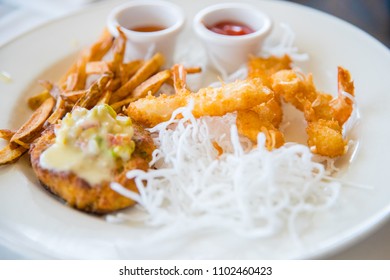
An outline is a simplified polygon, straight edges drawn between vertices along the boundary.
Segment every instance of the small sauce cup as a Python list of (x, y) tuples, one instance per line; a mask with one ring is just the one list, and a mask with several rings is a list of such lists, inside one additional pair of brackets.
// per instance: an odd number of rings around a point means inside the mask
[(164, 1), (147, 0), (145, 1), (131, 1), (123, 4), (113, 9), (110, 13), (107, 20), (107, 25), (110, 32), (113, 36), (118, 36), (118, 26), (126, 36), (128, 40), (127, 47), (127, 54), (128, 59), (141, 59), (159, 51), (165, 56), (167, 66), (172, 62), (177, 36), (183, 27), (185, 20), (184, 14), (180, 7), (172, 3)]
[[(261, 47), (263, 41), (271, 31), (272, 27), (271, 19), (257, 8), (247, 4), (235, 3), (223, 3), (210, 6), (198, 12), (193, 21), (193, 27), (195, 32), (202, 41), (206, 49), (208, 56), (208, 63), (224, 76), (237, 70), (242, 65), (246, 63), (250, 54), (257, 54)], [(221, 34), (211, 31), (209, 27), (214, 26), (221, 22), (239, 23), (247, 27), (254, 31), (247, 34), (235, 36)]]

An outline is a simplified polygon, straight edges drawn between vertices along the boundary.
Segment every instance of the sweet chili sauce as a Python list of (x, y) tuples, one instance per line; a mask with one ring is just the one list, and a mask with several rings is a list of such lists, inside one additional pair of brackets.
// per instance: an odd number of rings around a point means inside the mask
[(254, 30), (248, 26), (244, 24), (238, 22), (230, 21), (220, 21), (215, 24), (210, 26), (206, 26), (208, 29), (216, 33), (224, 35), (233, 36), (237, 36), (246, 35), (254, 32)]
[(138, 32), (153, 32), (160, 31), (166, 29), (166, 27), (159, 25), (143, 25), (141, 26), (137, 26), (130, 29), (130, 30)]

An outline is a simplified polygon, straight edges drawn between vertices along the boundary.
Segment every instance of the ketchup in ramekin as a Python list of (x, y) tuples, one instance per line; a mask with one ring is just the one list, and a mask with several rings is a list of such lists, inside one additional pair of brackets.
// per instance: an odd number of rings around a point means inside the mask
[(242, 23), (233, 21), (220, 21), (210, 26), (206, 26), (208, 29), (218, 34), (232, 36), (240, 36), (250, 34), (254, 32), (254, 30), (250, 27)]
[(247, 62), (250, 55), (256, 55), (259, 51), (264, 40), (270, 32), (272, 27), (272, 22), (269, 16), (250, 4), (242, 3), (221, 3), (206, 7), (198, 12), (195, 16), (193, 22), (194, 31), (202, 42), (208, 55), (208, 65), (215, 69), (222, 77), (226, 77), (238, 69)]

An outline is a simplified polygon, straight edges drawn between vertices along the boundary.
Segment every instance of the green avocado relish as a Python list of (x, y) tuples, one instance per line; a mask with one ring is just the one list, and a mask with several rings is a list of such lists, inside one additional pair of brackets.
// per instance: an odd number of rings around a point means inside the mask
[(63, 118), (60, 124), (55, 127), (55, 132), (56, 138), (55, 143), (42, 153), (40, 160), (41, 167), (57, 171), (71, 171), (92, 185), (100, 183), (104, 181), (112, 179), (112, 174), (119, 160), (125, 162), (129, 160), (135, 148), (135, 144), (132, 139), (134, 132), (130, 117), (119, 115), (108, 105), (99, 105), (90, 110), (82, 108), (77, 108)]

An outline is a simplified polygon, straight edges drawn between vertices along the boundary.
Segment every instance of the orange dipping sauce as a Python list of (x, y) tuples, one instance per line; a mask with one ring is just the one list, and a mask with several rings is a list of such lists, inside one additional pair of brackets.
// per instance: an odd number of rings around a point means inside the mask
[(144, 26), (137, 26), (133, 28), (130, 29), (130, 30), (138, 32), (153, 32), (160, 31), (166, 29), (166, 27), (157, 25), (146, 25)]
[(208, 29), (218, 34), (226, 35), (231, 36), (240, 36), (249, 34), (254, 32), (255, 31), (251, 28), (243, 24), (238, 22), (228, 21), (222, 21), (210, 26), (206, 26)]

